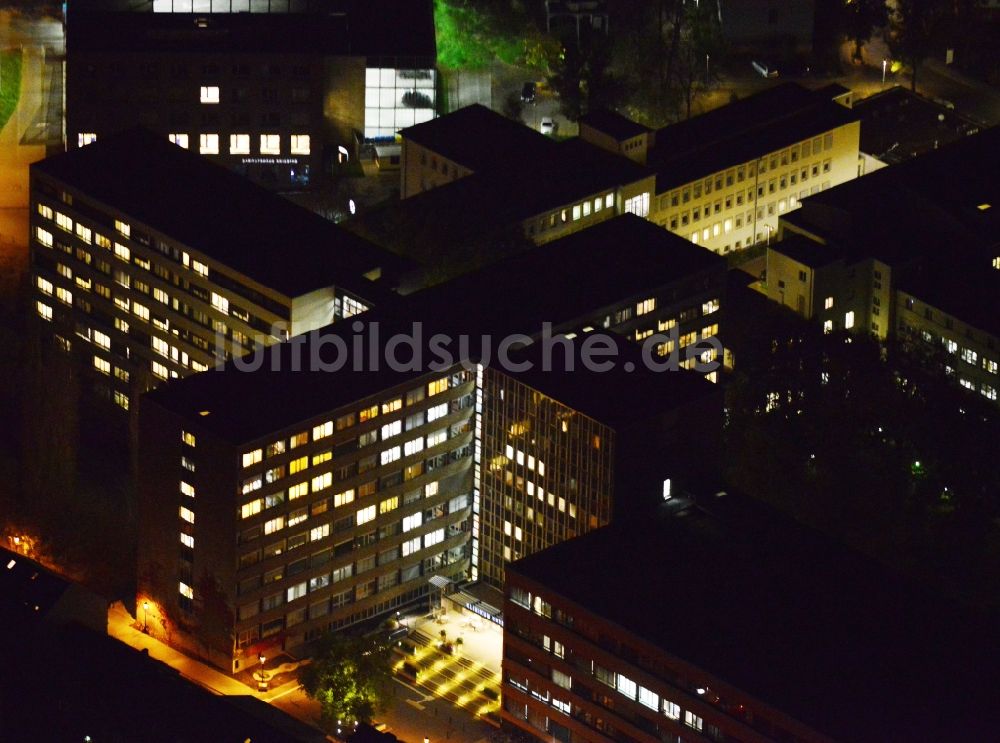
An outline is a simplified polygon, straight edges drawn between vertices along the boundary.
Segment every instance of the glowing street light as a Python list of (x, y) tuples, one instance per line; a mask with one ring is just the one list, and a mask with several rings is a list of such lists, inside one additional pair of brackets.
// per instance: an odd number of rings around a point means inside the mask
[(261, 653), (258, 656), (260, 666), (258, 682), (258, 691), (264, 692), (268, 690), (268, 677), (265, 671), (264, 666), (266, 659), (265, 654)]
[(882, 86), (884, 87), (886, 80), (887, 63), (887, 59), (884, 58), (882, 64)]
[(143, 628), (143, 632), (148, 634), (148, 614), (149, 602), (144, 600), (142, 605), (143, 609), (143, 613), (144, 619)]

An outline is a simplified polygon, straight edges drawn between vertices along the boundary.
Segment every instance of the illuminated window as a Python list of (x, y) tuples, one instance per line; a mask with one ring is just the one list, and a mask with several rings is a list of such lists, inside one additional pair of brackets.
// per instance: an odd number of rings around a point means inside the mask
[(36, 227), (36, 237), (39, 243), (50, 248), (53, 246), (53, 237), (51, 233), (39, 227)]
[(91, 229), (84, 226), (77, 222), (76, 227), (76, 236), (82, 241), (88, 244), (92, 243), (92, 233)]
[(402, 421), (398, 420), (381, 427), (381, 438), (385, 440), (401, 433), (402, 429)]
[(151, 368), (153, 375), (160, 379), (165, 380), (169, 378), (169, 371), (166, 366), (161, 363), (156, 361), (151, 361)]
[(424, 536), (424, 547), (430, 547), (440, 543), (444, 540), (444, 529), (443, 528), (430, 532)]
[(377, 416), (378, 414), (378, 405), (374, 405), (368, 408), (367, 408), (360, 411), (359, 418), (361, 422), (365, 422)]
[(276, 134), (262, 134), (260, 137), (260, 153), (267, 155), (280, 155), (280, 135)]
[(650, 198), (648, 191), (631, 198), (625, 200), (625, 211), (641, 217), (648, 217)]
[(262, 461), (263, 456), (263, 452), (261, 448), (258, 448), (254, 450), (243, 454), (242, 457), (242, 466), (245, 468), (253, 465)]
[(241, 506), (241, 519), (247, 519), (260, 513), (263, 507), (263, 499), (259, 498)]
[(614, 205), (614, 193), (610, 193), (605, 196), (605, 207), (611, 209)]
[(680, 718), (681, 711), (679, 705), (673, 702), (663, 699), (663, 714), (670, 719), (676, 720)]
[(185, 133), (170, 133), (168, 136), (170, 142), (185, 149), (189, 149), (189, 135)]
[(636, 306), (636, 315), (642, 315), (654, 310), (656, 306), (656, 302), (655, 298), (650, 298), (639, 302)]
[(40, 291), (44, 294), (51, 296), (53, 292), (53, 284), (49, 281), (41, 277), (37, 277), (36, 283)]
[(572, 220), (575, 221), (579, 220), (581, 216), (581, 205), (574, 205), (572, 208)]
[(401, 446), (396, 446), (392, 448), (381, 452), (380, 458), (382, 466), (392, 463), (400, 459), (401, 455)]
[(854, 311), (850, 311), (845, 314), (845, 323), (844, 327), (847, 329), (850, 329), (854, 327), (855, 317)]
[(829, 333), (833, 331), (833, 323), (830, 319), (823, 322), (823, 333)]
[(214, 292), (211, 292), (211, 306), (224, 314), (229, 314), (229, 299)]
[(129, 262), (131, 258), (131, 254), (130, 249), (126, 246), (116, 242), (114, 245), (114, 253), (116, 257), (125, 262)]
[(220, 88), (217, 86), (200, 86), (200, 102), (204, 104), (218, 104), (220, 100)]
[(353, 488), (348, 490), (334, 496), (334, 508), (345, 505), (354, 501), (355, 497), (355, 492)]
[(382, 514), (388, 513), (399, 507), (399, 497), (395, 495), (394, 497), (381, 501), (379, 505), (379, 513)]
[(244, 155), (250, 153), (250, 134), (230, 134), (230, 153)]
[(317, 476), (312, 479), (312, 490), (314, 493), (330, 487), (332, 484), (332, 473), (324, 473), (324, 474)]
[(72, 292), (66, 289), (57, 286), (56, 291), (56, 297), (62, 302), (67, 305), (71, 305), (73, 301), (73, 297)]
[(179, 510), (179, 514), (180, 518), (188, 523), (193, 524), (195, 520), (195, 516), (194, 512), (190, 509), (184, 506), (180, 506)]
[(685, 711), (684, 716), (684, 724), (697, 731), (701, 731), (703, 726), (703, 722), (702, 718), (689, 711)]
[(307, 494), (308, 494), (309, 482), (302, 482), (290, 487), (288, 491), (288, 496), (289, 500), (294, 500)]
[(376, 515), (376, 505), (372, 505), (365, 508), (358, 510), (356, 516), (356, 522), (358, 526), (369, 522), (375, 519)]
[(269, 520), (264, 523), (264, 534), (268, 535), (278, 531), (284, 528), (284, 516), (279, 516)]
[(186, 547), (193, 549), (194, 547), (194, 537), (180, 532), (180, 540), (182, 544)]
[(289, 465), (290, 474), (295, 474), (309, 467), (309, 459), (306, 455), (291, 461)]
[(313, 427), (312, 432), (313, 440), (319, 440), (333, 434), (334, 426), (333, 421), (327, 421), (323, 423)]
[(190, 586), (183, 582), (179, 582), (179, 591), (181, 595), (188, 599), (193, 599), (193, 590)]
[(448, 415), (448, 403), (442, 403), (433, 407), (432, 407), (427, 410), (427, 421), (430, 422), (437, 420), (447, 415)]
[(310, 135), (306, 134), (292, 134), (291, 139), (290, 152), (294, 155), (310, 155)]
[(834, 304), (834, 298), (831, 296), (829, 296), (824, 299), (824, 309), (828, 310), (833, 308)]
[(99, 357), (95, 355), (93, 358), (93, 364), (96, 369), (102, 373), (106, 375), (110, 375), (111, 367), (110, 362)]
[(96, 141), (97, 137), (96, 133), (78, 133), (78, 147), (82, 147), (90, 144)]
[(196, 437), (191, 432), (181, 431), (182, 444), (183, 443), (191, 447), (196, 447)]
[(208, 266), (205, 264), (197, 260), (192, 260), (192, 270), (199, 275), (204, 277), (208, 277)]
[(449, 377), (443, 377), (428, 384), (428, 396), (432, 396), (449, 389)]
[(219, 135), (214, 133), (199, 134), (199, 150), (200, 154), (219, 154)]
[(53, 212), (52, 208), (46, 205), (39, 203), (37, 206), (37, 210), (39, 214), (43, 217), (51, 220), (53, 217), (54, 212)]
[(424, 446), (424, 442), (423, 437), (419, 437), (404, 444), (404, 456), (410, 456), (423, 450)]
[(58, 226), (65, 231), (71, 232), (73, 228), (73, 220), (62, 213), (56, 212), (55, 215), (55, 221)]
[(398, 410), (402, 409), (402, 397), (382, 403), (381, 410), (383, 415), (398, 411)]
[(421, 511), (408, 516), (404, 517), (402, 521), (402, 529), (404, 533), (421, 526), (423, 522)]

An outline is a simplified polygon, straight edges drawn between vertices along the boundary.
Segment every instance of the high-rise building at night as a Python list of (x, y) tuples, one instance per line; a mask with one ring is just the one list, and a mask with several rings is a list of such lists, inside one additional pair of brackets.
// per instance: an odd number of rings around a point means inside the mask
[(80, 357), (101, 391), (127, 410), (137, 395), (160, 381), (206, 370), (227, 358), (244, 354), (258, 342), (273, 343), (358, 313), (386, 298), (400, 260), (337, 226), (149, 132), (136, 129), (37, 163), (31, 167), (30, 240), (34, 309), (61, 348)]
[[(143, 398), (140, 410), (140, 594), (180, 628), (197, 623), (201, 592), (221, 590), (235, 617), (233, 663), (244, 663), (263, 646), (301, 647), (321, 634), (426, 599), (433, 578), (502, 584), (505, 563), (604, 524), (613, 517), (618, 492), (649, 505), (687, 482), (715, 475), (721, 408), (719, 389), (689, 369), (660, 373), (643, 366), (644, 356), (662, 358), (652, 341), (645, 349), (607, 325), (589, 324), (613, 306), (646, 302), (668, 313), (714, 299), (711, 315), (717, 310), (726, 269), (721, 259), (633, 217), (624, 217), (507, 262), (268, 349), (259, 356), (264, 368), (247, 370), (250, 359), (164, 386)], [(513, 367), (485, 363), (481, 345), (470, 352), (453, 348), (451, 359), (428, 367), (437, 334), (478, 339), (489, 330), (494, 345), (516, 333), (534, 344), (512, 352)], [(606, 343), (619, 364), (611, 371), (589, 371), (582, 366), (581, 345), (607, 327)], [(393, 371), (386, 354), (407, 333), (424, 360)], [(512, 276), (523, 276), (524, 301), (513, 310), (496, 300)], [(551, 370), (546, 370), (544, 320), (572, 351), (555, 348)], [(347, 367), (327, 372), (305, 368), (316, 359), (330, 365), (343, 354)], [(683, 356), (703, 361), (700, 352), (684, 349)], [(412, 322), (429, 318), (418, 332)]]

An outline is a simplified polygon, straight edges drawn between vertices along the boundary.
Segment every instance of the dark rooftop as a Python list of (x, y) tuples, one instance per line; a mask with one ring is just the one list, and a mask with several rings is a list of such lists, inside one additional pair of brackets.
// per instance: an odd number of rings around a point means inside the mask
[(545, 157), (557, 147), (555, 140), (478, 104), (473, 104), (443, 116), (404, 129), (401, 133), (404, 138), (422, 145), (475, 172), (507, 168), (512, 161), (533, 161), (538, 157)]
[(432, 0), (331, 0), (316, 5), (309, 13), (202, 13), (90, 12), (78, 4), (70, 3), (67, 22), (67, 52), (71, 55), (79, 51), (110, 53), (144, 52), (229, 54), (234, 53), (267, 54), (307, 54), (411, 58), (392, 62), (400, 67), (410, 63), (429, 67), (435, 64), (436, 47)]
[(604, 133), (619, 141), (629, 139), (651, 131), (648, 128), (616, 112), (606, 109), (600, 109), (589, 112), (579, 119), (579, 123)]
[(820, 268), (843, 258), (841, 251), (833, 246), (822, 244), (801, 235), (791, 232), (786, 232), (786, 237), (779, 242), (771, 242), (769, 249), (786, 256), (803, 265), (813, 268)]
[(197, 154), (170, 143), (166, 137), (136, 128), (33, 164), (31, 170), (45, 174), (122, 213), (291, 298), (322, 287), (337, 285), (370, 300), (372, 294), (382, 295), (386, 281), (370, 282), (362, 274), (381, 266), (385, 277), (397, 275), (406, 262), (386, 251)]
[(973, 267), (966, 265), (958, 266), (952, 265), (946, 270), (934, 270), (933, 266), (925, 270), (912, 271), (899, 282), (898, 288), (915, 296), (918, 300), (950, 315), (975, 329), (986, 332), (995, 337), (1000, 337), (1000, 314), (997, 310), (997, 302), (1000, 297), (1000, 271)]
[[(491, 265), (470, 274), (405, 297), (399, 302), (413, 315), (435, 318), (468, 333), (538, 333), (542, 322), (551, 322), (556, 329), (573, 330), (564, 324), (591, 320), (601, 311), (650, 294), (679, 280), (725, 274), (726, 259), (635, 215), (625, 214)], [(453, 312), (456, 307), (462, 307), (462, 313)]]
[(944, 106), (901, 86), (897, 86), (854, 102), (853, 109), (861, 120), (860, 151), (892, 164), (931, 151), (980, 130), (977, 124)]
[(657, 192), (661, 192), (725, 168), (749, 161), (762, 154), (771, 152), (858, 119), (858, 115), (845, 107), (832, 101), (829, 91), (810, 91), (794, 83), (785, 83), (690, 119), (666, 126), (656, 132), (655, 145), (648, 158), (648, 163), (657, 169)]
[(578, 139), (557, 143), (547, 156), (515, 161), (506, 169), (477, 173), (397, 202), (385, 204), (344, 223), (346, 227), (376, 243), (421, 263), (443, 265), (468, 261), (470, 247), (485, 238), (512, 231), (520, 232), (524, 220), (579, 201), (588, 196), (636, 182), (652, 174), (651, 170)]
[(850, 255), (861, 257), (872, 256), (891, 264), (909, 262), (916, 258), (953, 260), (961, 256), (979, 262), (985, 270), (989, 268), (1000, 231), (1000, 182), (992, 175), (1000, 170), (1000, 128), (994, 128), (956, 141), (945, 147), (803, 199), (802, 208), (783, 216), (783, 220), (828, 239)]
[[(163, 384), (145, 397), (188, 417), (209, 410), (197, 423), (234, 442), (249, 441), (279, 429), (356, 402), (432, 371), (427, 365), (437, 357), (427, 345), (434, 333), (469, 334), (473, 346), (464, 358), (478, 358), (475, 345), (483, 333), (492, 335), (494, 352), (502, 336), (517, 332), (539, 337), (543, 321), (563, 324), (588, 320), (587, 314), (635, 294), (650, 292), (683, 276), (708, 272), (724, 260), (632, 215), (612, 220), (459, 280), (397, 300), (348, 322), (340, 322), (302, 338), (305, 345), (298, 351), (305, 367), (315, 348), (327, 362), (335, 358), (334, 337), (352, 349), (355, 324), (366, 339), (360, 359), (368, 358), (368, 324), (378, 322), (379, 339), (374, 344), (382, 362), (379, 370), (352, 371), (353, 355), (339, 372), (291, 371), (293, 347), (286, 343), (272, 348), (265, 358), (277, 357), (279, 370), (271, 371), (270, 366), (252, 373), (240, 372), (231, 361), (224, 372), (211, 371)], [(549, 375), (541, 372), (523, 377), (525, 383), (578, 408), (594, 417), (618, 418), (622, 411), (635, 412), (636, 406), (622, 402), (646, 383), (664, 386), (652, 399), (679, 401), (707, 382), (679, 373), (647, 375), (640, 371), (623, 378), (624, 371), (578, 376), (556, 371)], [(416, 341), (425, 363), (407, 371), (391, 371), (384, 362), (384, 342), (395, 332), (413, 335), (415, 321), (423, 322), (421, 338)], [(614, 379), (624, 388), (611, 397), (605, 392)], [(449, 347), (456, 361), (463, 357), (455, 343)]]
[(687, 662), (836, 739), (847, 741), (899, 741), (984, 740), (993, 737), (1000, 715), (992, 698), (999, 685), (994, 617), (980, 617), (949, 604), (873, 562), (778, 515), (729, 496), (713, 497), (707, 505), (680, 510), (675, 503), (663, 504), (661, 513), (638, 524), (620, 523), (562, 543), (509, 565), (507, 573), (525, 576)]

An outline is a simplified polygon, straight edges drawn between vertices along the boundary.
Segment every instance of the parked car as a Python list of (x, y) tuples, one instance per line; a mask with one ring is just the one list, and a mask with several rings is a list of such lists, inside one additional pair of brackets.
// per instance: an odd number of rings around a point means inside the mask
[(540, 130), (542, 134), (549, 135), (554, 134), (555, 129), (555, 125), (554, 120), (550, 117), (542, 117), (540, 124)]
[(752, 66), (755, 71), (763, 77), (768, 78), (773, 78), (778, 77), (779, 73), (775, 65), (759, 61), (753, 61)]
[(529, 81), (524, 83), (521, 90), (521, 101), (527, 103), (535, 103), (537, 92), (537, 83)]

